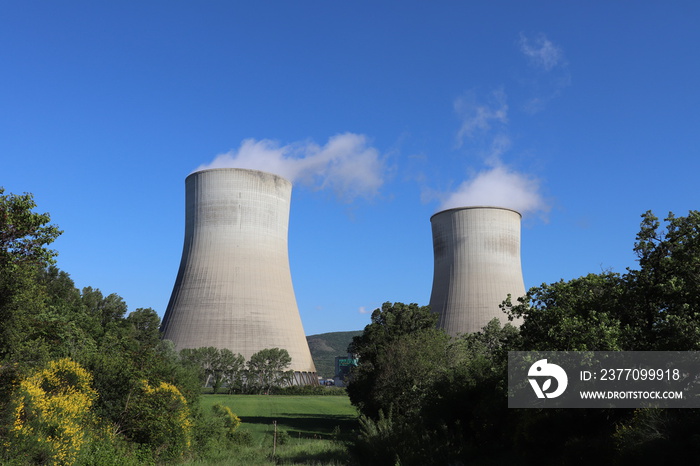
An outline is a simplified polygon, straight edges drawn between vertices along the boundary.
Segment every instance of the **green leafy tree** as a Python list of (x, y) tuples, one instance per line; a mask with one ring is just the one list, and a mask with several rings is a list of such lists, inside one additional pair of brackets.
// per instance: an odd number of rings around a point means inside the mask
[(211, 383), (220, 385), (222, 379), (222, 375), (218, 368), (220, 357), (220, 350), (214, 347), (202, 347), (198, 348), (185, 348), (180, 351), (180, 359), (189, 365), (197, 368), (201, 378), (202, 386), (206, 387)]
[(228, 387), (230, 392), (237, 390), (241, 390), (243, 377), (246, 364), (245, 359), (239, 354), (235, 354), (230, 350), (225, 348), (221, 349), (213, 347), (202, 347), (198, 348), (185, 348), (180, 351), (180, 359), (186, 365), (195, 369), (198, 373), (203, 387), (211, 383), (214, 393), (218, 392), (225, 383)]
[(141, 346), (149, 348), (154, 348), (160, 344), (160, 333), (159, 329), (160, 323), (160, 319), (155, 310), (151, 308), (138, 308), (127, 316), (126, 321), (131, 327), (133, 333), (132, 336)]
[(100, 325), (104, 328), (110, 323), (120, 321), (124, 316), (128, 309), (126, 304), (122, 298), (117, 294), (113, 293), (105, 297), (99, 289), (94, 289), (91, 287), (85, 287), (82, 291), (82, 300), (87, 309), (88, 313), (96, 318)]
[(0, 269), (12, 269), (29, 264), (41, 267), (54, 263), (57, 253), (53, 250), (47, 249), (47, 245), (53, 242), (62, 232), (54, 225), (49, 224), (50, 218), (48, 213), (39, 214), (32, 211), (36, 206), (32, 195), (28, 193), (21, 195), (10, 194), (4, 195), (5, 189), (0, 186)]
[(628, 346), (643, 350), (700, 350), (700, 304), (697, 299), (700, 294), (700, 211), (692, 211), (685, 217), (677, 217), (672, 213), (667, 214), (665, 229), (657, 218), (649, 211), (642, 216), (641, 228), (633, 248), (639, 260), (639, 269), (630, 271), (627, 275), (627, 281), (630, 304), (624, 313), (622, 320), (634, 330), (628, 337)]
[[(489, 453), (494, 464), (509, 460), (499, 442), (508, 442), (509, 429), (504, 429), (510, 422), (505, 401), (507, 390), (505, 386), (508, 348), (516, 344), (518, 337), (518, 330), (509, 324), (502, 328), (496, 318), (480, 332), (466, 335), (456, 339), (451, 338), (442, 331), (428, 326), (402, 325), (398, 328), (411, 328), (411, 332), (392, 336), (380, 345), (370, 344), (370, 351), (375, 352), (372, 366), (366, 366), (361, 356), (359, 365), (348, 388), (353, 395), (352, 402), (362, 411), (361, 430), (352, 449), (356, 461), (363, 464), (458, 464), (473, 460), (483, 446), (489, 444), (493, 448), (483, 448)], [(429, 310), (425, 308), (420, 312), (403, 315), (422, 323)], [(399, 312), (403, 305), (385, 306), (386, 312)], [(357, 382), (362, 383), (363, 392), (358, 391)]]
[(286, 349), (274, 348), (267, 348), (259, 351), (251, 356), (247, 364), (246, 379), (249, 389), (257, 391), (261, 393), (268, 393), (274, 387), (280, 387), (291, 384), (292, 372), (287, 370), (292, 361), (291, 357)]
[(520, 329), (522, 339), (521, 344), (523, 349), (533, 351), (537, 350), (544, 351), (566, 350), (577, 351), (613, 351), (621, 349), (623, 328), (620, 319), (620, 311), (627, 303), (624, 278), (614, 273), (592, 274), (565, 282), (561, 281), (550, 285), (545, 284), (530, 289), (525, 298), (519, 298), (517, 305), (513, 306), (508, 298), (503, 307), (513, 315), (523, 319)]
[(216, 372), (220, 377), (220, 382), (215, 388), (215, 393), (219, 386), (223, 383), (227, 385), (229, 393), (233, 393), (235, 391), (240, 391), (242, 388), (242, 383), (246, 362), (244, 357), (239, 354), (235, 354), (229, 349), (224, 348), (220, 350), (219, 357), (216, 364)]
[(663, 229), (660, 221), (650, 212), (643, 213), (641, 226), (634, 247), (640, 267), (623, 274), (610, 273), (592, 274), (568, 281), (563, 281), (530, 289), (525, 299), (520, 299), (517, 305), (506, 303), (505, 308), (515, 316), (525, 317), (521, 328), (524, 349), (533, 350), (700, 350), (700, 305), (696, 298), (700, 293), (700, 211), (691, 211), (687, 217), (677, 217), (670, 212)]
[[(93, 384), (100, 394), (95, 407), (100, 417), (111, 423), (116, 431), (127, 439), (141, 443), (158, 442), (159, 435), (149, 437), (140, 430), (140, 421), (151, 415), (139, 411), (156, 405), (150, 402), (135, 404), (135, 400), (146, 395), (156, 397), (160, 392), (158, 388), (163, 384), (174, 387), (185, 399), (191, 416), (196, 416), (198, 408), (197, 401), (200, 390), (196, 375), (188, 368), (182, 365), (177, 353), (173, 350), (170, 343), (159, 339), (158, 328), (160, 321), (156, 313), (150, 308), (140, 308), (123, 318), (116, 318), (106, 326), (98, 341), (98, 351), (84, 355), (85, 366), (89, 368), (94, 376)], [(156, 443), (152, 448), (160, 448)]]
[[(412, 340), (419, 338), (421, 342), (433, 339), (441, 339), (436, 333), (437, 314), (431, 313), (427, 306), (422, 307), (415, 304), (392, 303), (386, 302), (372, 313), (371, 323), (366, 326), (362, 334), (353, 338), (347, 352), (358, 355), (359, 365), (353, 369), (347, 390), (352, 403), (359, 408), (362, 413), (373, 418), (377, 418), (382, 408), (386, 413), (389, 407), (384, 401), (394, 399), (397, 394), (395, 390), (382, 393), (380, 387), (388, 388), (391, 384), (394, 370), (401, 371), (410, 370), (403, 363), (401, 352), (410, 349), (415, 350)], [(423, 360), (419, 350), (410, 353), (418, 362)], [(438, 342), (432, 354), (441, 350)], [(414, 381), (419, 371), (412, 371)], [(404, 379), (412, 377), (407, 374)]]
[(23, 342), (27, 342), (27, 333), (31, 331), (36, 310), (43, 308), (46, 294), (38, 279), (38, 273), (55, 262), (56, 251), (47, 248), (62, 232), (54, 225), (50, 225), (50, 214), (33, 212), (36, 207), (32, 194), (5, 194), (4, 188), (0, 188), (0, 322), (0, 358), (5, 359), (18, 357), (29, 360), (18, 350)]

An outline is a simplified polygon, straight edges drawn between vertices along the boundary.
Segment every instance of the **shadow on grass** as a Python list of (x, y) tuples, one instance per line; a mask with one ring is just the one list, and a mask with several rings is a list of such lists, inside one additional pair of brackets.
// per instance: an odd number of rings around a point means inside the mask
[(279, 415), (266, 417), (254, 416), (241, 416), (242, 423), (258, 424), (272, 427), (274, 421), (277, 421), (279, 429), (284, 430), (292, 437), (316, 438), (326, 440), (337, 439), (342, 440), (354, 430), (356, 430), (359, 426), (357, 417), (345, 415), (315, 415), (280, 413)]

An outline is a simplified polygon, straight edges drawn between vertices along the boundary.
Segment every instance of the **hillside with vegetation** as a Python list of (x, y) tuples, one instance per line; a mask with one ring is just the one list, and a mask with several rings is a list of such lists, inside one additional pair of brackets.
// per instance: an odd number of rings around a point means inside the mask
[(335, 370), (335, 358), (338, 356), (346, 356), (348, 347), (354, 337), (359, 335), (363, 332), (359, 330), (357, 331), (334, 332), (312, 335), (306, 337), (318, 375), (325, 378), (333, 378)]

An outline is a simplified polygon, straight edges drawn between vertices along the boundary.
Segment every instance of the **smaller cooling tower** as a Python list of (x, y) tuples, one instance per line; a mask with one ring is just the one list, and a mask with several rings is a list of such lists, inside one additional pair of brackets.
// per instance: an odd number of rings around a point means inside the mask
[(161, 327), (163, 338), (172, 340), (177, 349), (207, 347), (226, 348), (249, 359), (254, 353), (267, 348), (287, 349), (292, 359), (290, 369), (295, 372), (294, 384), (317, 384), (316, 371), (305, 336), (293, 289), (288, 257), (288, 228), (292, 185), (281, 176), (254, 170), (222, 168), (194, 172), (186, 178), (186, 214), (185, 237), (181, 263), (172, 294)]
[(440, 314), (438, 326), (452, 336), (479, 331), (495, 317), (505, 324), (509, 320), (499, 307), (510, 293), (514, 301), (525, 294), (520, 255), (520, 233), (521, 215), (517, 211), (496, 207), (465, 207), (445, 210), (431, 216), (434, 254), (434, 274), (430, 305), (432, 311)]

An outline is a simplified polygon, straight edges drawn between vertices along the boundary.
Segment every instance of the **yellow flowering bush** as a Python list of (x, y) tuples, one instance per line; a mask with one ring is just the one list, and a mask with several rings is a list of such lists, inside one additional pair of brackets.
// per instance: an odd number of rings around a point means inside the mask
[(81, 449), (88, 440), (88, 435), (93, 424), (90, 409), (97, 395), (91, 386), (92, 376), (77, 363), (67, 358), (49, 362), (47, 366), (20, 382), (19, 386), (12, 399), (12, 425), (9, 430), (7, 447), (21, 447), (30, 458), (25, 458), (30, 462), (44, 462), (60, 465), (70, 465), (74, 463)]
[(223, 420), (223, 423), (226, 430), (226, 433), (229, 437), (234, 434), (236, 430), (241, 423), (241, 419), (227, 406), (219, 404), (215, 404), (212, 408), (213, 412)]

